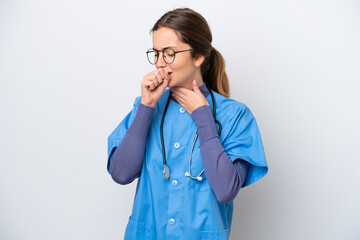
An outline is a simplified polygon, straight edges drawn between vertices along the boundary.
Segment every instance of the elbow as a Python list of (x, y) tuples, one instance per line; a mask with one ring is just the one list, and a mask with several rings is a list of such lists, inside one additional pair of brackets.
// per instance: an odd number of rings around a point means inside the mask
[(223, 203), (228, 203), (234, 200), (237, 194), (237, 191), (236, 193), (230, 192), (228, 192), (228, 193), (216, 195), (216, 197), (218, 201), (218, 202)]
[(130, 183), (133, 182), (129, 180), (129, 178), (121, 174), (115, 174), (111, 173), (111, 176), (113, 180), (117, 183), (121, 185), (125, 185)]
[(225, 187), (218, 189), (221, 191), (214, 192), (217, 200), (221, 203), (228, 203), (234, 200), (241, 188), (241, 184), (237, 181), (236, 180), (234, 185), (227, 185), (227, 187)]
[(115, 166), (114, 161), (111, 156), (109, 162), (109, 172), (112, 178), (115, 182), (119, 184), (124, 185), (131, 183), (133, 180), (126, 170), (127, 169), (125, 169), (121, 167), (117, 164)]
[(130, 183), (139, 175), (134, 176), (130, 176), (126, 171), (121, 171), (121, 169), (115, 169), (117, 170), (111, 169), (110, 168), (110, 173), (113, 180), (117, 183), (121, 185), (125, 185)]

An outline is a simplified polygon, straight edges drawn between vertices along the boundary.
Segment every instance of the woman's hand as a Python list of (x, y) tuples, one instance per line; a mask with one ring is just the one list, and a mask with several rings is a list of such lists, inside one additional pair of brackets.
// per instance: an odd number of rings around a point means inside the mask
[(168, 72), (165, 72), (164, 68), (160, 68), (156, 70), (147, 74), (143, 79), (141, 83), (141, 103), (143, 104), (154, 108), (164, 92), (169, 83), (170, 76)]
[(186, 111), (190, 114), (196, 109), (204, 105), (209, 105), (205, 97), (200, 90), (195, 80), (194, 80), (192, 85), (193, 87), (193, 91), (182, 87), (177, 87), (171, 88), (172, 93), (175, 98)]

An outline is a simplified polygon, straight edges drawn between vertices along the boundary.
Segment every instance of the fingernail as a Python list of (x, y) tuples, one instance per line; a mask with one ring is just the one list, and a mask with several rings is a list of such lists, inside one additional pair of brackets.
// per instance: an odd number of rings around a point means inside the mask
[(197, 85), (196, 80), (193, 80), (193, 84), (196, 85)]

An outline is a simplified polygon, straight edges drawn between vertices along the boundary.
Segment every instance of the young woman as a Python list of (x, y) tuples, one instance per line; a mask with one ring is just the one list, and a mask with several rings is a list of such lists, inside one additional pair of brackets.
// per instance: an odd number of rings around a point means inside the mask
[(233, 200), (241, 188), (251, 184), (264, 176), (268, 170), (261, 139), (255, 118), (247, 106), (229, 98), (229, 84), (225, 69), (225, 63), (220, 53), (211, 46), (212, 36), (207, 21), (198, 13), (186, 7), (165, 13), (156, 23), (152, 29), (153, 37), (153, 47), (147, 51), (148, 61), (156, 66), (156, 70), (146, 74), (141, 83), (141, 97), (136, 98), (133, 109), (110, 135), (108, 141), (108, 170), (115, 182), (122, 184), (131, 183), (134, 179), (139, 178), (132, 212), (126, 230), (125, 239), (228, 239), (233, 215)]

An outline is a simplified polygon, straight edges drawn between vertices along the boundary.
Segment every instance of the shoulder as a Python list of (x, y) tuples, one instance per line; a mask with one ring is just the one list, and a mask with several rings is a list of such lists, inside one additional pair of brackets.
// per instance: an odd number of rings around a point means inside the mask
[(221, 123), (222, 127), (222, 135), (221, 139), (223, 140), (228, 139), (232, 137), (237, 136), (237, 133), (241, 134), (247, 131), (252, 131), (257, 129), (257, 125), (256, 120), (252, 112), (247, 105), (234, 99), (227, 98), (219, 94), (214, 92), (215, 101), (216, 107), (216, 119)]
[(229, 98), (225, 97), (218, 93), (213, 91), (214, 97), (215, 98), (216, 110), (220, 112), (225, 112), (233, 114), (239, 114), (241, 115), (247, 112), (251, 112), (247, 105), (234, 99)]
[(135, 108), (139, 108), (138, 107), (141, 101), (141, 96), (139, 96), (135, 98), (134, 105)]

